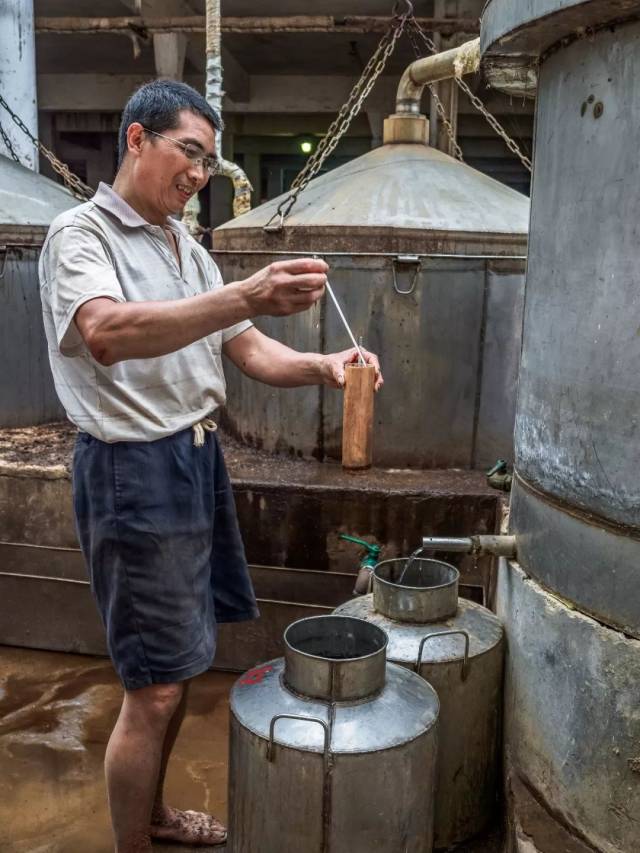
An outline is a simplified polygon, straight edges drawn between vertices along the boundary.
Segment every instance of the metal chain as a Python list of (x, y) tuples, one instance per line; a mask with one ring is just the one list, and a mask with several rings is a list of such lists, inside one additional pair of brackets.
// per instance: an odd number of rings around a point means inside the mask
[(68, 166), (56, 157), (54, 153), (44, 146), (44, 144), (32, 134), (21, 119), (12, 110), (4, 98), (0, 94), (0, 106), (4, 107), (18, 127), (23, 131), (38, 150), (50, 163), (54, 171), (62, 177), (65, 184), (77, 199), (84, 201), (93, 196), (94, 190), (90, 187), (82, 182), (80, 178), (71, 172)]
[(19, 163), (21, 162), (12, 144), (11, 140), (0, 123), (0, 135), (5, 145), (11, 156), (15, 162)]
[(360, 111), (364, 102), (384, 69), (388, 60), (405, 28), (407, 21), (413, 18), (413, 7), (409, 0), (404, 0), (407, 8), (403, 15), (398, 14), (398, 2), (394, 6), (392, 23), (382, 37), (374, 53), (369, 60), (345, 103), (319, 143), (314, 153), (293, 181), (290, 194), (282, 201), (273, 215), (264, 226), (264, 230), (281, 230), (285, 219), (290, 213), (299, 195), (317, 174), (326, 160), (335, 149), (341, 139), (349, 128), (354, 118)]
[[(446, 110), (441, 100), (437, 94), (434, 84), (428, 84), (429, 91), (439, 117), (446, 130), (455, 158), (464, 163), (463, 152), (458, 142), (451, 123), (446, 113)], [(415, 17), (409, 21), (406, 33), (408, 38), (414, 51), (416, 58), (420, 58), (421, 52), (415, 38)]]
[(517, 144), (500, 123), (488, 110), (480, 99), (474, 94), (465, 81), (456, 77), (456, 81), (461, 90), (465, 93), (475, 108), (481, 113), (492, 128), (503, 140), (510, 151), (517, 156), (528, 171), (532, 173), (532, 163), (529, 157), (525, 155)]
[[(527, 157), (501, 124), (489, 111), (483, 103), (481, 99), (475, 95), (465, 81), (458, 77), (454, 77), (455, 81), (458, 86), (467, 96), (473, 105), (483, 116), (492, 128), (503, 140), (510, 151), (517, 156), (528, 171), (532, 172), (532, 163), (529, 157)], [(437, 53), (438, 49), (432, 39), (429, 38), (415, 18), (412, 18), (410, 25), (413, 29), (422, 39), (428, 48), (433, 53)]]

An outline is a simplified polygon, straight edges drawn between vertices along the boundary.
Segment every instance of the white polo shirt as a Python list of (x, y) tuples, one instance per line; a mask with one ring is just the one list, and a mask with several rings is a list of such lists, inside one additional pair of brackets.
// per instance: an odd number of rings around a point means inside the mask
[(166, 223), (177, 239), (180, 258), (179, 265), (161, 227), (148, 223), (106, 184), (101, 183), (93, 199), (58, 216), (52, 223), (40, 256), (39, 271), (44, 320), (51, 366), (57, 392), (70, 420), (80, 429), (106, 442), (156, 440), (193, 425), (225, 402), (225, 384), (221, 360), (221, 345), (252, 326), (248, 320), (213, 334), (171, 354), (153, 358), (127, 360), (105, 367), (92, 358), (74, 322), (75, 312), (86, 301), (103, 295), (119, 302), (174, 300), (196, 295), (223, 286), (221, 274), (206, 250), (190, 236), (182, 223), (171, 219)]

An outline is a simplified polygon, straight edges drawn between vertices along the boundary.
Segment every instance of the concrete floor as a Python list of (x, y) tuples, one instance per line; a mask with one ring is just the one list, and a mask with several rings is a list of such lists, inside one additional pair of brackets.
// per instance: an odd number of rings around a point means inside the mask
[[(113, 853), (102, 767), (106, 744), (121, 702), (121, 687), (106, 659), (0, 647), (0, 850), (4, 853)], [(206, 673), (194, 683), (188, 714), (175, 750), (167, 784), (168, 802), (178, 807), (202, 809), (226, 819), (227, 738), (228, 734), (228, 691), (237, 676), (224, 673)], [(157, 850), (175, 853), (184, 847), (157, 845)], [(221, 847), (198, 849), (220, 852)]]
[[(102, 768), (105, 746), (120, 705), (122, 691), (109, 662), (102, 658), (0, 647), (0, 852), (5, 853), (113, 853)], [(190, 695), (188, 713), (176, 746), (167, 781), (167, 802), (178, 807), (205, 810), (226, 820), (228, 715), (228, 692), (237, 675), (209, 672), (195, 680)], [(456, 853), (499, 853), (501, 844), (497, 834), (489, 838), (457, 848)], [(169, 853), (190, 849), (220, 853), (223, 848), (191, 848), (158, 844), (155, 849)]]

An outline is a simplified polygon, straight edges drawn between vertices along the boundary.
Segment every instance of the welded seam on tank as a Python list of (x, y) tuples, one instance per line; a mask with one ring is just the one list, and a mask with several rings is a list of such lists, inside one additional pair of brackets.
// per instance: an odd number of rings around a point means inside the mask
[(515, 468), (514, 477), (524, 490), (529, 492), (543, 502), (578, 520), (590, 526), (599, 527), (612, 534), (640, 541), (640, 528), (612, 521), (594, 512), (582, 509), (542, 489), (523, 477)]
[(577, 603), (563, 596), (555, 590), (546, 585), (543, 580), (533, 574), (527, 566), (515, 560), (507, 559), (507, 563), (513, 563), (522, 573), (526, 582), (535, 585), (543, 594), (568, 611), (574, 616), (589, 620), (600, 628), (617, 635), (627, 641), (636, 643), (640, 642), (640, 636), (631, 633), (620, 626), (606, 622), (594, 612), (586, 609), (585, 605)]
[[(528, 255), (486, 254), (474, 254), (420, 253), (410, 252), (420, 258), (478, 260), (526, 260)], [(264, 249), (248, 250), (220, 249), (212, 248), (209, 253), (213, 255), (236, 255), (294, 256), (309, 257), (309, 251), (291, 251)], [(402, 252), (350, 252), (346, 251), (340, 252), (322, 251), (322, 257), (344, 257), (348, 258), (357, 257), (379, 257), (395, 259)]]
[[(4, 252), (8, 250), (10, 251), (24, 249), (41, 249), (45, 238), (43, 234), (43, 238), (37, 242), (33, 241), (31, 242), (23, 241), (25, 242), (20, 242), (4, 240), (0, 237), (0, 251)], [(17, 259), (22, 259), (19, 255)]]
[(640, 21), (640, 13), (634, 13), (634, 14), (612, 19), (606, 22), (593, 25), (587, 26), (580, 30), (563, 37), (549, 47), (540, 55), (539, 59), (540, 65), (544, 62), (551, 56), (563, 49), (578, 41), (591, 40), (593, 36), (607, 30), (613, 32), (616, 28)]
[[(325, 760), (323, 779), (323, 842), (322, 849), (323, 853), (330, 853), (330, 834), (332, 823), (332, 789), (334, 762), (331, 748), (336, 714), (336, 701), (327, 702), (328, 724), (327, 749)], [(336, 667), (332, 665), (331, 672), (331, 692), (333, 697), (334, 692), (335, 676)]]

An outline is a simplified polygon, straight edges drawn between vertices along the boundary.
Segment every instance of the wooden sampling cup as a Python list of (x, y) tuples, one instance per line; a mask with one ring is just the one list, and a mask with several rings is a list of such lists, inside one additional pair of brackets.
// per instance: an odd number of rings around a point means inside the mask
[(374, 393), (376, 371), (373, 365), (349, 364), (345, 366), (345, 377), (343, 419), (342, 464), (345, 469), (366, 469), (372, 465), (372, 433), (373, 427)]

